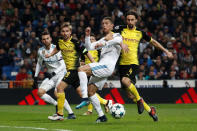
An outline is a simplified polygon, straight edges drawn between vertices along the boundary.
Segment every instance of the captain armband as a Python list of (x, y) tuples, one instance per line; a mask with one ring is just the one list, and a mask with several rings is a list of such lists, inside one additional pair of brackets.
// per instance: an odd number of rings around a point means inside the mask
[(86, 48), (85, 48), (82, 53), (82, 54), (86, 55), (88, 52)]

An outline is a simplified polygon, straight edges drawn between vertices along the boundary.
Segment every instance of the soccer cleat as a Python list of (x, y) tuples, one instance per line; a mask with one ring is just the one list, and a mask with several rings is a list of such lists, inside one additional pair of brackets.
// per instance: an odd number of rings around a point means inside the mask
[(144, 110), (143, 99), (141, 97), (141, 99), (137, 101), (138, 113), (141, 114), (142, 114)]
[(106, 114), (107, 113), (108, 113), (111, 108), (113, 104), (113, 101), (112, 100), (108, 100), (107, 104), (104, 106)]
[(56, 115), (50, 116), (48, 116), (48, 119), (54, 121), (63, 121), (64, 120), (64, 116), (61, 116), (57, 114)]
[(96, 123), (107, 122), (107, 118), (104, 114), (103, 116), (97, 118)]
[(79, 109), (83, 107), (88, 105), (89, 104), (89, 100), (86, 100), (82, 101), (78, 106), (77, 104), (76, 109)]
[(52, 116), (48, 116), (48, 119), (52, 117), (56, 117), (57, 115), (57, 113), (53, 114)]
[(155, 122), (158, 121), (158, 118), (156, 114), (156, 110), (155, 107), (151, 107), (151, 111), (149, 113), (150, 117), (151, 116)]
[(90, 115), (93, 113), (90, 111), (88, 111), (82, 114), (85, 116)]
[(75, 117), (74, 113), (70, 114), (68, 114), (67, 119), (76, 119), (76, 115)]

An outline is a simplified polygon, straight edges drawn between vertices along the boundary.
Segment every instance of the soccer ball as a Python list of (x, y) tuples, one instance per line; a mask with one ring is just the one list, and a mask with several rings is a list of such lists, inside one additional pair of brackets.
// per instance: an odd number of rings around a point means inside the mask
[(119, 119), (123, 117), (124, 116), (126, 111), (125, 110), (123, 105), (118, 103), (115, 104), (114, 103), (110, 109), (110, 112), (113, 117), (117, 119)]

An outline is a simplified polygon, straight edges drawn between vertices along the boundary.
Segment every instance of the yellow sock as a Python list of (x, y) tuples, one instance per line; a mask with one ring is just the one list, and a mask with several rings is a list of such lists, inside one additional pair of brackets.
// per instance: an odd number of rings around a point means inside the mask
[(107, 104), (107, 100), (106, 100), (101, 97), (100, 96), (97, 92), (96, 95), (98, 98), (101, 104), (106, 105)]
[(60, 115), (63, 115), (63, 111), (65, 99), (65, 93), (57, 93), (57, 100), (58, 112), (56, 112)]
[(88, 106), (88, 111), (91, 112), (93, 111), (93, 105), (90, 103)]
[[(144, 107), (144, 109), (148, 112), (152, 111), (151, 110), (150, 106), (144, 101), (143, 103)], [(137, 99), (135, 98), (132, 100), (136, 103), (137, 103)]]
[(138, 102), (140, 99), (139, 93), (138, 92), (135, 86), (135, 84), (134, 86), (131, 82), (131, 84), (128, 88), (128, 89), (136, 98)]
[(144, 101), (143, 103), (144, 107), (144, 109), (148, 112), (152, 111), (151, 110), (150, 106)]

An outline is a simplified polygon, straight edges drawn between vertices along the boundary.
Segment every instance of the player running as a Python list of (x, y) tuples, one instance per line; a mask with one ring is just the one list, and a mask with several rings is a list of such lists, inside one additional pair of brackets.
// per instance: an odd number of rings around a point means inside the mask
[(126, 21), (127, 25), (123, 26), (116, 26), (114, 32), (116, 32), (121, 33), (121, 34), (123, 38), (123, 43), (127, 45), (129, 49), (129, 51), (123, 52), (121, 53), (120, 60), (119, 71), (121, 83), (128, 95), (133, 101), (137, 103), (138, 111), (139, 114), (143, 113), (144, 109), (146, 110), (153, 119), (154, 121), (158, 121), (158, 117), (157, 117), (155, 108), (153, 107), (148, 106), (146, 102), (141, 98), (135, 86), (136, 81), (135, 76), (137, 74), (139, 66), (138, 57), (138, 46), (141, 40), (143, 39), (149, 42), (156, 47), (162, 50), (169, 58), (173, 58), (173, 56), (171, 52), (170, 52), (166, 49), (158, 42), (144, 32), (138, 29), (136, 26), (138, 16), (137, 13), (136, 13), (132, 11), (128, 11), (126, 15)]
[(80, 85), (77, 68), (79, 67), (79, 59), (81, 55), (82, 54), (86, 54), (89, 58), (91, 62), (94, 62), (93, 58), (86, 52), (88, 51), (84, 49), (86, 48), (80, 44), (77, 40), (73, 39), (71, 35), (72, 31), (72, 27), (70, 24), (66, 23), (65, 23), (61, 25), (60, 29), (61, 39), (59, 39), (58, 43), (52, 52), (53, 53), (46, 54), (45, 57), (49, 57), (52, 56), (57, 53), (61, 50), (62, 55), (67, 69), (67, 73), (64, 77), (60, 83), (57, 87), (57, 93), (58, 109), (57, 116), (50, 116), (49, 119), (52, 120), (64, 120), (63, 113), (63, 108), (65, 96), (64, 89), (68, 87), (69, 84), (73, 86), (77, 91), (81, 98), (82, 97), (83, 99), (82, 104), (87, 105), (89, 104), (89, 102), (87, 94), (87, 87), (86, 89), (82, 89), (78, 86)]
[[(78, 69), (81, 73), (80, 77), (79, 75), (81, 81), (80, 85), (81, 87), (86, 86), (88, 81), (87, 76), (91, 76), (89, 81), (88, 88), (88, 96), (97, 112), (99, 117), (98, 117), (96, 121), (97, 123), (101, 122), (105, 122), (108, 120), (107, 119), (102, 110), (98, 97), (96, 96), (96, 92), (98, 89), (101, 90), (107, 80), (107, 76), (108, 78), (113, 72), (115, 68), (116, 63), (119, 57), (121, 50), (122, 38), (120, 34), (111, 32), (113, 28), (113, 23), (111, 18), (109, 17), (105, 17), (102, 21), (102, 26), (103, 32), (105, 36), (98, 41), (91, 43), (90, 38), (90, 28), (86, 28), (86, 34), (85, 43), (88, 50), (94, 50), (101, 49), (101, 53), (99, 62), (91, 63), (81, 67)], [(108, 104), (109, 109), (112, 105), (112, 103), (108, 103)]]
[[(44, 54), (47, 53), (51, 53), (56, 46), (51, 43), (52, 41), (52, 39), (49, 32), (48, 31), (44, 31), (41, 35), (41, 40), (44, 45), (43, 47), (39, 48), (38, 52), (38, 56), (35, 74), (34, 77), (34, 88), (37, 87), (37, 78), (43, 64), (44, 65), (46, 66), (48, 70), (47, 71), (49, 75), (48, 76), (49, 78), (44, 79), (44, 80), (41, 84), (38, 90), (38, 95), (45, 101), (56, 106), (56, 114), (57, 112), (57, 102), (49, 95), (46, 92), (55, 87), (58, 85), (66, 73), (66, 67), (64, 62), (62, 58), (61, 52), (60, 52), (55, 55), (48, 58), (45, 58)], [(74, 119), (76, 118), (66, 99), (64, 101), (64, 108), (68, 111), (68, 115), (67, 119)], [(56, 95), (56, 90), (55, 88), (54, 94)]]

